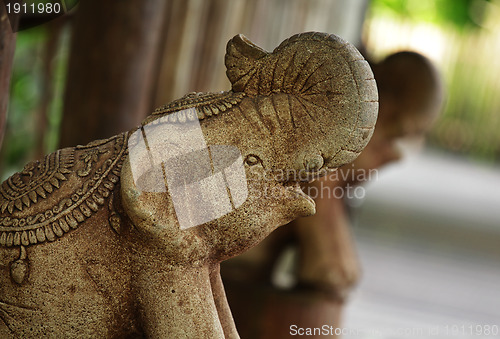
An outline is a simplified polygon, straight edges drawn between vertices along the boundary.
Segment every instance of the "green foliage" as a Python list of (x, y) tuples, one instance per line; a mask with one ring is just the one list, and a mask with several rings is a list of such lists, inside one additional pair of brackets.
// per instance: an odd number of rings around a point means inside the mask
[(462, 37), (460, 47), (455, 60), (450, 61), (452, 67), (446, 76), (447, 90), (447, 106), (442, 117), (438, 121), (430, 136), (432, 143), (436, 146), (477, 159), (485, 160), (491, 162), (500, 161), (500, 135), (498, 131), (500, 124), (500, 99), (498, 95), (500, 91), (500, 83), (497, 76), (500, 65), (490, 62), (491, 55), (498, 51), (500, 47), (491, 45), (491, 40), (476, 34), (470, 34)]
[(8, 111), (6, 132), (3, 144), (1, 164), (2, 178), (14, 171), (22, 163), (29, 159), (34, 140), (32, 133), (35, 121), (36, 108), (40, 100), (40, 51), (43, 47), (45, 32), (43, 29), (31, 29), (17, 34), (16, 47), (11, 82), (11, 88)]
[(375, 15), (388, 15), (406, 20), (411, 20), (415, 22), (430, 22), (440, 25), (450, 25), (460, 31), (469, 28), (475, 28), (480, 27), (484, 18), (485, 3), (491, 0), (372, 0), (372, 10)]
[[(35, 155), (32, 151), (36, 148), (35, 131), (40, 128), (36, 125), (39, 118), (42, 92), (42, 80), (43, 62), (42, 57), (46, 49), (47, 30), (43, 25), (18, 32), (11, 81), (9, 103), (5, 136), (0, 154), (0, 181), (6, 178), (14, 172), (20, 170), (24, 164), (34, 159)], [(65, 79), (68, 48), (66, 31), (62, 38), (61, 46), (55, 58), (55, 70), (50, 79), (53, 83), (53, 97), (50, 103), (48, 114), (48, 126), (46, 131), (40, 131), (44, 136), (45, 153), (55, 150), (58, 142), (58, 133), (62, 112), (62, 99)]]

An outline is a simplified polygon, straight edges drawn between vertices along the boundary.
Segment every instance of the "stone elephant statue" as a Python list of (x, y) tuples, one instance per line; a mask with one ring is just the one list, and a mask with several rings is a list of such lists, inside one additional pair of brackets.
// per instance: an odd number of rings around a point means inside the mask
[(333, 35), (311, 32), (292, 36), (271, 52), (264, 51), (240, 34), (228, 41), (225, 63), (232, 90), (216, 93), (191, 93), (156, 110), (137, 128), (105, 140), (94, 141), (87, 145), (58, 150), (41, 160), (32, 162), (0, 185), (0, 338), (238, 338), (219, 274), (219, 263), (254, 246), (276, 228), (298, 217), (315, 213), (314, 201), (301, 191), (300, 185), (355, 159), (370, 139), (375, 123), (378, 109), (376, 85), (367, 63), (352, 45)]

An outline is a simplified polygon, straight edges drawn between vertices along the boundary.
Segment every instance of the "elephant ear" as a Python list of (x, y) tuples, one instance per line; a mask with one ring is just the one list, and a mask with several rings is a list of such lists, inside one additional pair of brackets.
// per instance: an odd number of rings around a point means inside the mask
[(234, 37), (228, 42), (226, 50), (225, 63), (227, 69), (226, 74), (232, 85), (232, 92), (244, 92), (255, 95), (258, 94), (258, 73), (261, 69), (261, 65), (258, 61), (270, 54), (249, 40), (244, 35), (240, 34)]
[[(333, 130), (327, 133), (337, 135), (333, 138), (338, 140), (339, 150), (331, 160), (331, 166), (335, 167), (350, 162), (356, 158), (369, 141), (373, 132), (378, 112), (378, 96), (377, 87), (370, 67), (367, 62), (354, 46), (337, 36), (324, 33), (311, 32), (295, 35), (284, 41), (271, 54), (279, 60), (275, 62), (270, 61), (264, 67), (266, 74), (272, 74), (273, 92), (284, 92), (294, 97), (302, 105), (296, 105), (294, 109), (306, 112), (315, 112), (315, 122), (320, 126), (324, 126)], [(275, 65), (272, 72), (268, 69)]]
[[(279, 118), (281, 126), (319, 132), (329, 138), (323, 138), (325, 143), (335, 140), (338, 150), (331, 160), (332, 167), (352, 161), (368, 143), (373, 132), (378, 110), (378, 96), (377, 89), (371, 68), (354, 46), (334, 35), (315, 32), (308, 32), (295, 35), (284, 41), (271, 53), (264, 51), (240, 35), (236, 36), (228, 43), (226, 59), (227, 75), (232, 85), (232, 92), (243, 92), (260, 108), (259, 113), (269, 125), (269, 130), (273, 130), (273, 115), (267, 114), (269, 110), (274, 111)], [(331, 149), (328, 144), (322, 148)], [(282, 124), (288, 120), (291, 124)]]
[[(234, 37), (228, 42), (225, 60), (227, 75), (231, 83), (233, 92), (244, 92), (250, 95), (269, 95), (273, 93), (284, 93), (298, 95), (325, 94), (340, 93), (339, 89), (349, 87), (358, 80), (373, 80), (373, 75), (362, 55), (350, 44), (337, 36), (324, 33), (310, 32), (295, 35), (285, 40), (271, 53), (265, 51), (240, 34)], [(368, 96), (377, 98), (376, 93), (371, 92)]]

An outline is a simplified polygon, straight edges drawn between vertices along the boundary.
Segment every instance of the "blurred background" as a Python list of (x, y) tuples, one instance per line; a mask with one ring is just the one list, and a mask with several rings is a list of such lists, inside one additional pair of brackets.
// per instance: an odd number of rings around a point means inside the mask
[[(417, 51), (432, 60), (441, 73), (445, 86), (445, 108), (429, 134), (426, 146), (421, 153), (412, 153), (401, 162), (381, 170), (377, 179), (367, 185), (365, 198), (347, 202), (352, 208), (353, 229), (364, 273), (362, 281), (348, 303), (344, 319), (344, 327), (372, 329), (424, 328), (459, 325), (500, 325), (500, 57), (500, 0), (187, 0), (109, 1), (85, 0), (64, 16), (39, 26), (18, 32), (13, 66), (7, 122), (0, 157), (0, 178), (4, 180), (28, 162), (62, 146), (81, 144), (133, 128), (155, 107), (193, 91), (216, 91), (229, 89), (223, 61), (226, 43), (234, 34), (243, 33), (258, 45), (270, 51), (293, 33), (314, 30), (337, 34), (354, 44), (375, 62), (396, 51), (405, 50)], [(494, 335), (457, 331), (453, 338), (490, 338)], [(344, 337), (369, 338), (378, 337), (395, 338), (404, 337), (388, 333), (379, 335), (368, 332)], [(431, 337), (425, 333), (406, 337)]]

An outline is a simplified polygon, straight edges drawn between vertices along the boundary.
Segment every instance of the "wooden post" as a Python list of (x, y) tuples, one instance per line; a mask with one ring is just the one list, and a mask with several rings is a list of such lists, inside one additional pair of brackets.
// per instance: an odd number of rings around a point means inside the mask
[(17, 27), (18, 17), (13, 16), (10, 20), (15, 20), (15, 22), (10, 22), (4, 5), (0, 5), (0, 148), (2, 144), (6, 122), (7, 112), (9, 97), (10, 80), (16, 41), (16, 35), (13, 31), (12, 27)]
[(60, 140), (60, 147), (84, 144), (93, 140), (108, 137), (130, 129), (138, 124), (153, 108), (151, 94), (156, 83), (157, 65), (161, 43), (166, 2), (162, 0), (127, 1), (119, 0), (102, 1), (96, 0), (80, 1), (75, 20), (70, 55)]

